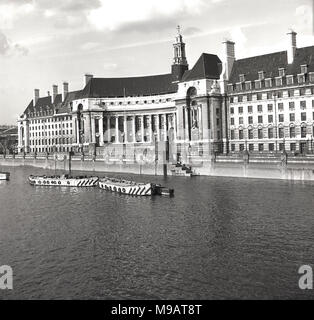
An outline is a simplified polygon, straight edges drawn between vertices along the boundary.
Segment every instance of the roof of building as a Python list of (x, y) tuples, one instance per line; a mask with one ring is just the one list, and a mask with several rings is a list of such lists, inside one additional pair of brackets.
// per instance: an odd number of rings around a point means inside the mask
[(244, 73), (245, 77), (245, 81), (253, 81), (258, 79), (258, 72), (264, 71), (265, 75), (265, 78), (273, 78), (279, 76), (278, 68), (286, 68), (286, 75), (296, 75), (301, 73), (300, 65), (308, 65), (308, 71), (310, 72), (314, 71), (314, 46), (310, 47), (301, 48), (297, 48), (293, 64), (288, 64), (288, 60), (287, 51), (284, 51), (268, 54), (252, 57), (241, 59), (235, 61), (233, 67), (230, 77), (230, 82), (235, 83), (239, 82), (239, 76)]
[(80, 98), (100, 98), (111, 97), (144, 96), (157, 95), (162, 94), (175, 93), (177, 90), (177, 84), (173, 83), (173, 79), (172, 74), (162, 74), (164, 75), (146, 76), (140, 77), (118, 78), (92, 78), (81, 92)]
[(211, 54), (203, 53), (198, 60), (192, 69), (188, 71), (186, 71), (183, 77), (182, 81), (186, 81), (206, 79), (219, 79), (222, 71), (222, 63), (218, 56), (216, 55)]
[(37, 101), (36, 105), (34, 107), (33, 104), (34, 99), (30, 102), (24, 113), (32, 113), (40, 111), (47, 111), (52, 112), (56, 111), (57, 114), (67, 113), (71, 111), (71, 107), (70, 104), (73, 100), (77, 99), (81, 92), (82, 91), (72, 91), (67, 94), (64, 102), (62, 102), (62, 94), (58, 94), (56, 97), (54, 102), (52, 102), (52, 96), (40, 97)]

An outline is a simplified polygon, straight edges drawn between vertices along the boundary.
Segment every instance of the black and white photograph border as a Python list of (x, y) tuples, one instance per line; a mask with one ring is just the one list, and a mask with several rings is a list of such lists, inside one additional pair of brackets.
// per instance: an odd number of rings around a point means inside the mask
[[(109, 310), (112, 316), (132, 315), (141, 318), (147, 315), (200, 315), (204, 300), (313, 300), (314, 227), (314, 5), (312, 0), (114, 0), (0, 0), (0, 300), (86, 300), (119, 301)], [(124, 300), (143, 301), (157, 300), (196, 301), (188, 304), (122, 305)]]

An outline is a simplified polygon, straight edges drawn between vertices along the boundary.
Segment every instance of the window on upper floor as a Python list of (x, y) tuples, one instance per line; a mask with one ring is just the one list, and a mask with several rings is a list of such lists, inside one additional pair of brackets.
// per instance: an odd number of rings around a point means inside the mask
[(305, 65), (301, 65), (301, 72), (302, 74), (306, 74), (308, 71), (308, 66), (306, 63)]
[(248, 113), (252, 113), (253, 111), (253, 107), (254, 106), (250, 105), (248, 107)]
[(257, 109), (258, 107), (258, 112), (263, 112), (263, 106), (262, 105), (258, 105)]
[(271, 88), (272, 86), (272, 79), (266, 79), (265, 82), (265, 87), (267, 88)]
[(274, 137), (274, 133), (273, 128), (269, 128), (268, 131), (268, 138), (271, 139)]
[(255, 80), (255, 89), (261, 89), (262, 85), (260, 80)]
[(279, 128), (279, 137), (280, 139), (284, 138), (284, 128)]
[(288, 85), (292, 85), (294, 83), (294, 79), (292, 75), (288, 76), (287, 77), (287, 83)]
[(283, 82), (282, 83), (282, 79), (283, 78), (280, 77), (276, 78), (275, 83), (276, 81), (276, 86), (282, 86)]
[(285, 76), (285, 68), (280, 68), (278, 69), (279, 73), (280, 78), (281, 77)]
[(264, 129), (260, 128), (258, 130), (258, 139), (263, 139), (263, 130)]
[(295, 138), (296, 134), (295, 136), (295, 127), (290, 127), (290, 131), (289, 129), (290, 133), (289, 131), (290, 135), (290, 138)]
[(235, 138), (235, 131), (233, 130), (231, 130), (231, 140), (234, 140)]
[(288, 95), (289, 97), (293, 97), (294, 95), (294, 89), (292, 89), (288, 91)]
[(249, 124), (253, 124), (253, 116), (249, 116), (248, 118), (248, 122)]
[(254, 139), (253, 129), (248, 129), (248, 137), (250, 140)]
[(257, 93), (257, 100), (262, 100), (262, 93)]
[(264, 80), (265, 78), (265, 72), (263, 71), (259, 71), (258, 74), (258, 79), (260, 80)]
[(284, 122), (284, 114), (279, 114), (279, 122)]
[(239, 125), (243, 125), (243, 117), (239, 117)]
[(243, 107), (242, 106), (238, 108), (238, 113), (241, 114), (243, 113)]
[(284, 109), (284, 103), (278, 103), (278, 109), (279, 111), (283, 111)]
[(306, 138), (307, 134), (307, 128), (305, 127), (301, 127), (301, 138)]
[(310, 72), (309, 75), (309, 80), (310, 82), (314, 82), (314, 72)]
[(271, 92), (267, 92), (267, 98), (268, 100), (273, 99), (273, 93)]
[(289, 117), (290, 121), (290, 122), (294, 122), (295, 120), (295, 114), (294, 113), (290, 113)]
[(235, 123), (235, 122), (234, 118), (231, 118), (230, 121), (231, 125), (234, 125)]
[(248, 94), (247, 97), (247, 101), (252, 101), (252, 94)]
[(272, 112), (273, 110), (273, 104), (268, 104), (267, 109), (268, 107), (268, 112)]
[(263, 116), (258, 116), (258, 123), (261, 124), (263, 123)]
[(239, 76), (239, 80), (241, 83), (245, 81), (245, 75), (244, 74), (240, 74)]
[(298, 77), (298, 83), (300, 84), (304, 84), (305, 82), (305, 75), (303, 74), (299, 74)]
[(234, 114), (234, 108), (232, 106), (230, 109), (230, 114)]
[(306, 109), (306, 101), (300, 101), (300, 107), (302, 110)]
[(293, 102), (289, 102), (289, 110), (294, 110), (295, 108), (295, 102), (291, 101)]
[(268, 115), (268, 123), (273, 123), (273, 115)]
[(252, 90), (252, 83), (250, 82), (246, 82), (245, 85), (245, 90), (250, 91), (248, 90)]
[(307, 116), (306, 112), (302, 112), (301, 115), (301, 121), (306, 121), (307, 120)]
[(238, 97), (238, 102), (243, 102), (243, 96), (241, 95), (239, 96)]
[(243, 129), (239, 130), (239, 140), (243, 140), (244, 136), (243, 134), (243, 130), (241, 130)]

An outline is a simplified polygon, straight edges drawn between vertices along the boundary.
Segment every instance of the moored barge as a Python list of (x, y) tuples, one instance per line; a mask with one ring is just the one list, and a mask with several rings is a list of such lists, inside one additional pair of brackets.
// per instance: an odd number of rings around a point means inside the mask
[(34, 176), (30, 175), (29, 180), (30, 184), (36, 186), (47, 186), (68, 187), (96, 187), (98, 183), (99, 178), (97, 177), (92, 177), (82, 176), (72, 177), (68, 175), (56, 176)]

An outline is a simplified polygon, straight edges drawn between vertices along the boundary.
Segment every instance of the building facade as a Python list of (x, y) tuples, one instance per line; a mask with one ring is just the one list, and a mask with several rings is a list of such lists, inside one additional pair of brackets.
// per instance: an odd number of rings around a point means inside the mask
[(230, 153), (249, 152), (264, 153), (285, 151), (290, 152), (309, 152), (313, 151), (314, 105), (314, 63), (311, 58), (314, 53), (314, 47), (296, 48), (296, 32), (289, 33), (290, 44), (287, 51), (238, 60), (235, 56), (235, 44), (229, 40), (224, 43), (225, 53), (222, 62), (217, 55), (203, 53), (193, 67), (189, 69), (182, 36), (179, 30), (174, 45), (174, 56), (170, 74), (125, 78), (96, 78), (91, 75), (85, 75), (85, 84), (82, 90), (70, 92), (68, 83), (64, 83), (62, 95), (58, 93), (58, 87), (54, 84), (52, 94), (40, 98), (38, 88), (34, 92), (34, 97), (18, 121), (19, 152), (34, 153), (66, 152), (71, 151), (98, 154), (127, 145), (131, 145), (146, 148), (167, 142), (175, 148), (173, 161), (178, 156), (185, 158), (191, 154), (205, 156), (215, 153)]

